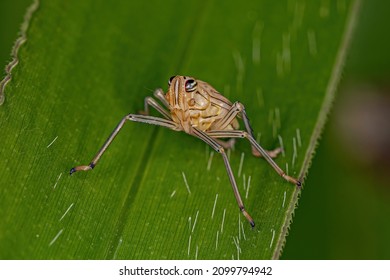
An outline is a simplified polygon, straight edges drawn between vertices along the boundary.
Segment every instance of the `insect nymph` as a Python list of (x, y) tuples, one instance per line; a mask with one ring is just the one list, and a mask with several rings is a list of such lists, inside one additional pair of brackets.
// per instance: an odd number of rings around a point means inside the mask
[[(262, 156), (274, 169), (281, 177), (297, 186), (301, 186), (301, 181), (287, 175), (271, 158), (277, 155), (278, 151), (270, 152), (263, 149), (256, 141), (243, 105), (239, 102), (232, 103), (207, 83), (187, 76), (174, 76), (169, 79), (169, 88), (166, 94), (160, 89), (155, 90), (154, 95), (162, 104), (158, 103), (154, 98), (150, 97), (145, 98), (144, 110), (143, 114), (130, 114), (125, 116), (116, 127), (93, 159), (89, 165), (75, 167), (70, 170), (70, 174), (81, 170), (85, 171), (93, 169), (103, 154), (124, 125), (126, 121), (132, 121), (162, 126), (177, 131), (183, 131), (202, 140), (209, 145), (216, 151), (222, 155), (231, 185), (240, 210), (249, 222), (253, 228), (255, 224), (254, 221), (245, 209), (227, 156), (225, 150), (233, 146), (235, 138), (246, 138), (250, 142), (253, 155), (258, 156)], [(157, 110), (163, 117), (159, 117), (149, 116), (149, 110), (150, 106)], [(239, 125), (238, 118), (242, 118), (246, 130), (239, 130)], [(233, 141), (224, 141), (220, 138), (229, 138)]]

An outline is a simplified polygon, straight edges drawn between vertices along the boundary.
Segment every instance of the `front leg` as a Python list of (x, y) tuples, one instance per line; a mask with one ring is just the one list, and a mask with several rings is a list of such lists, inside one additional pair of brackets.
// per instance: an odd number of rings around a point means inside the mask
[(150, 124), (157, 125), (169, 128), (173, 130), (180, 130), (175, 122), (161, 118), (150, 116), (139, 115), (129, 114), (122, 119), (112, 132), (103, 145), (92, 160), (89, 165), (85, 165), (74, 167), (70, 170), (70, 175), (77, 171), (87, 171), (93, 169), (101, 157), (107, 149), (117, 135), (120, 131), (125, 123), (125, 122), (130, 121), (145, 123)]
[[(144, 100), (144, 111), (139, 112), (143, 115), (148, 115), (150, 114), (149, 107), (150, 106), (154, 108), (156, 110), (167, 119), (170, 120), (172, 120), (171, 115), (168, 111), (153, 98), (148, 96)], [(157, 89), (154, 94), (159, 100), (163, 102), (164, 105), (168, 108), (169, 108), (169, 103), (167, 107), (167, 103), (164, 97), (161, 92), (163, 91), (161, 89)], [(162, 101), (165, 100), (165, 102)]]
[(200, 139), (202, 140), (209, 145), (216, 151), (221, 154), (222, 157), (224, 161), (225, 166), (236, 200), (240, 210), (245, 217), (253, 228), (255, 226), (255, 222), (246, 210), (239, 192), (235, 178), (229, 162), (228, 158), (224, 149), (216, 140), (211, 137), (205, 132), (193, 127), (192, 130), (191, 135), (195, 136)]

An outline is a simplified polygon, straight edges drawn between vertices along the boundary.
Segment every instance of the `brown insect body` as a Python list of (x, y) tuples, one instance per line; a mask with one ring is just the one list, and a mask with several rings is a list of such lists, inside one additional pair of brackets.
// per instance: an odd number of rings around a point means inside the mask
[[(141, 115), (133, 114), (126, 115), (119, 123), (98, 152), (92, 160), (89, 165), (83, 165), (75, 167), (70, 170), (70, 174), (80, 170), (85, 171), (93, 169), (103, 154), (126, 122), (131, 121), (163, 126), (172, 130), (183, 131), (202, 140), (209, 145), (222, 156), (231, 185), (238, 205), (242, 212), (253, 228), (255, 224), (251, 216), (247, 213), (242, 200), (227, 156), (225, 150), (232, 147), (236, 138), (245, 138), (250, 142), (252, 149), (252, 153), (256, 156), (262, 156), (274, 169), (282, 178), (300, 187), (302, 182), (288, 175), (271, 159), (280, 152), (280, 148), (270, 152), (263, 149), (255, 140), (253, 134), (244, 106), (239, 102), (232, 103), (211, 86), (207, 83), (187, 76), (172, 76), (169, 81), (169, 87), (168, 91), (165, 95), (161, 89), (157, 89), (153, 94), (164, 106), (157, 102), (153, 97), (145, 97), (145, 110)], [(159, 117), (149, 116), (149, 110), (150, 106), (157, 110), (163, 117)], [(242, 118), (246, 130), (238, 130), (239, 123), (237, 118)], [(224, 142), (219, 138), (231, 138), (230, 141)]]
[(218, 122), (226, 116), (233, 105), (229, 100), (207, 83), (202, 81), (196, 80), (194, 78), (185, 76), (176, 76), (171, 79), (169, 89), (165, 96), (167, 101), (168, 101), (172, 119), (176, 123), (187, 133), (191, 134), (193, 126), (203, 131), (216, 130), (233, 130), (239, 128), (238, 120), (235, 118), (229, 123), (223, 126), (218, 126)]

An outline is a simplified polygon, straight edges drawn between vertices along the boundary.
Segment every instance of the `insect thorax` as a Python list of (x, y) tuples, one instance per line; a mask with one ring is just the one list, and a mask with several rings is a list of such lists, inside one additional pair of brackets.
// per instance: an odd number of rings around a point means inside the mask
[(173, 121), (180, 125), (185, 132), (190, 133), (191, 131), (191, 127), (196, 127), (203, 131), (214, 130), (229, 130), (238, 128), (238, 122), (235, 118), (229, 122), (224, 122), (222, 121), (227, 115), (232, 106), (232, 104), (227, 98), (223, 96), (207, 83), (190, 77), (180, 76), (176, 76), (170, 80), (170, 87), (166, 97), (169, 104)]

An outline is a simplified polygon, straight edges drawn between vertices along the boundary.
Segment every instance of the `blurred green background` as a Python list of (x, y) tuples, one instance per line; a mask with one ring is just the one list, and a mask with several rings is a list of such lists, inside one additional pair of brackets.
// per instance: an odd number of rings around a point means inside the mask
[[(332, 112), (311, 167), (287, 241), (282, 258), (287, 259), (390, 259), (390, 154), (389, 149), (390, 127), (389, 123), (390, 117), (389, 85), (390, 71), (390, 39), (388, 34), (390, 2), (381, 0), (363, 1), (359, 22), (347, 61), (342, 83)], [(0, 5), (0, 65), (4, 66), (10, 59), (9, 55), (12, 45), (16, 38), (26, 7), (33, 1), (29, 0), (1, 0)]]
[(311, 167), (306, 185), (300, 200), (282, 258), (287, 259), (390, 259), (390, 82), (390, 38), (387, 33), (390, 22), (390, 2), (379, 0), (365, 0), (361, 8), (359, 21), (347, 60), (341, 85), (330, 117)]

